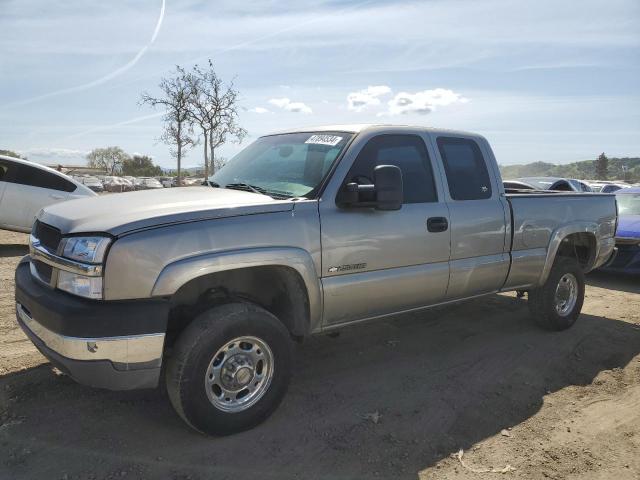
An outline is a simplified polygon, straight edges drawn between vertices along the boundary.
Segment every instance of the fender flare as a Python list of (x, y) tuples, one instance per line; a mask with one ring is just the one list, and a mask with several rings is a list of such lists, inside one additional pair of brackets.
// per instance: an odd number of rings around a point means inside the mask
[(210, 274), (246, 268), (266, 266), (279, 266), (292, 268), (300, 275), (306, 288), (309, 305), (309, 332), (320, 330), (322, 315), (322, 306), (320, 285), (314, 263), (309, 253), (303, 249), (292, 247), (265, 247), (209, 253), (199, 255), (178, 260), (164, 267), (156, 280), (152, 290), (152, 296), (171, 296), (181, 287), (193, 279)]
[(598, 258), (600, 247), (600, 242), (598, 236), (599, 227), (597, 223), (589, 222), (575, 222), (556, 229), (552, 234), (549, 243), (545, 263), (539, 281), (538, 285), (541, 286), (545, 283), (549, 275), (561, 243), (567, 236), (577, 233), (584, 233), (591, 234), (595, 241), (596, 250), (594, 253), (591, 264)]

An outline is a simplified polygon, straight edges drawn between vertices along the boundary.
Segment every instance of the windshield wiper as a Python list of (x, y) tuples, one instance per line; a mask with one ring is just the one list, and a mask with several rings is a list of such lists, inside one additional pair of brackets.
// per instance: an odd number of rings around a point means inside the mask
[(245, 183), (231, 183), (224, 186), (224, 188), (245, 191), (250, 191), (254, 193), (263, 194), (267, 194), (266, 190), (260, 187)]
[[(260, 187), (256, 185), (252, 185), (248, 183), (228, 183), (222, 188), (227, 188), (231, 190), (240, 190), (244, 192), (249, 192), (258, 193), (261, 195), (266, 195), (277, 200), (284, 200), (288, 198), (295, 198), (290, 193), (273, 190), (267, 190), (266, 188)], [(218, 183), (212, 182), (208, 182), (215, 187), (219, 187)]]
[(275, 199), (284, 199), (293, 198), (294, 196), (285, 192), (275, 191), (271, 191), (259, 186), (249, 184), (245, 183), (231, 183), (224, 186), (224, 188), (239, 190), (244, 191), (248, 191), (269, 196)]

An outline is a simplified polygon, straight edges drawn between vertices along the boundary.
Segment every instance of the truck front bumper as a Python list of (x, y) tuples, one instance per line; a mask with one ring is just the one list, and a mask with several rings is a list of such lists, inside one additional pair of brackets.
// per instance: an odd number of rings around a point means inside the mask
[(16, 271), (16, 314), (19, 325), (38, 349), (54, 365), (80, 383), (95, 387), (122, 390), (156, 387), (159, 379), (169, 306), (168, 301), (153, 299), (138, 301), (103, 301), (87, 300), (50, 288), (32, 277), (28, 262), (22, 261)]

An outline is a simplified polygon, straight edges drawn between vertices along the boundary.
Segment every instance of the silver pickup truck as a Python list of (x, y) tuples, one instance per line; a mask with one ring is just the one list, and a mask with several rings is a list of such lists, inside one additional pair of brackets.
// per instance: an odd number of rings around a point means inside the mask
[(606, 262), (613, 253), (617, 213), (614, 195), (527, 191), (506, 194), (491, 147), (483, 137), (471, 133), (406, 126), (336, 126), (301, 129), (260, 137), (211, 178), (208, 186), (135, 192), (70, 201), (43, 209), (32, 230), (29, 253), (15, 271), (17, 320), (31, 340), (52, 363), (81, 383), (112, 389), (154, 388), (163, 374), (172, 406), (191, 427), (208, 434), (223, 435), (250, 428), (271, 415), (285, 394), (292, 369), (292, 342), (364, 321), (504, 291), (527, 292), (534, 322), (550, 330), (568, 329), (580, 315), (584, 294), (584, 274)]

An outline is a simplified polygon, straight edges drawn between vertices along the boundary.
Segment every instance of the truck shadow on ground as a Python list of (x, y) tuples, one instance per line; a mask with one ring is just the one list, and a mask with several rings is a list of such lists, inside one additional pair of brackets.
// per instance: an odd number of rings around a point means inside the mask
[(631, 293), (640, 293), (640, 277), (636, 275), (624, 274), (602, 271), (596, 271), (589, 273), (586, 277), (586, 283), (592, 286)]
[[(600, 371), (624, 366), (640, 352), (640, 329), (633, 324), (585, 314), (570, 331), (555, 333), (541, 331), (530, 322), (526, 302), (502, 295), (345, 330), (338, 338), (316, 337), (298, 348), (297, 363), (289, 393), (273, 417), (256, 429), (226, 438), (207, 438), (184, 427), (161, 391), (133, 392), (106, 392), (80, 386), (65, 377), (52, 375), (46, 366), (0, 378), (0, 412), (6, 424), (0, 428), (0, 471), (7, 471), (10, 478), (42, 478), (66, 474), (83, 478), (106, 478), (126, 472), (128, 478), (332, 478), (417, 478), (417, 473), (460, 448), (464, 448), (528, 419), (541, 408), (544, 395), (568, 386), (589, 384)], [(367, 414), (376, 412), (381, 416), (377, 424)]]
[(22, 244), (0, 244), (0, 257), (11, 257), (22, 256), (28, 254), (29, 249), (28, 245)]

